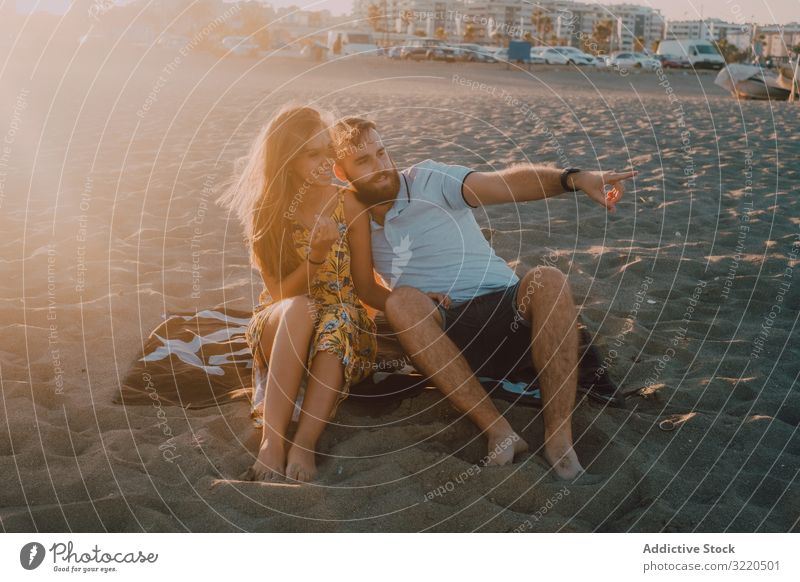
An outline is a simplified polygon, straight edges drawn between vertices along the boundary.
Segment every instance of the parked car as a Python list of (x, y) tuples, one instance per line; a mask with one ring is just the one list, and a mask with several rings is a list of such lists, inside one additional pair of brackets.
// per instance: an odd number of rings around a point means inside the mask
[(592, 63), (591, 64), (596, 67), (604, 67), (608, 66), (608, 64), (605, 58), (597, 55), (590, 55), (592, 59)]
[(656, 55), (656, 57), (661, 63), (662, 68), (690, 68), (691, 64), (688, 58), (686, 57), (675, 55)]
[(296, 42), (284, 42), (278, 41), (273, 44), (270, 50), (266, 51), (259, 51), (259, 55), (263, 57), (272, 57), (295, 58), (303, 57), (302, 51), (303, 47)]
[(508, 63), (508, 48), (499, 48), (495, 50), (492, 56), (497, 62)]
[[(498, 48), (492, 55), (497, 62), (507, 63), (509, 62), (508, 53), (508, 48)], [(531, 49), (531, 54), (527, 60), (521, 61), (527, 64), (545, 64), (546, 62), (544, 58), (538, 55), (533, 53), (533, 49)]]
[(566, 55), (559, 51), (554, 48), (545, 48), (541, 51), (541, 55), (545, 60), (547, 64), (568, 64), (569, 60)]
[(573, 47), (537, 47), (542, 50), (536, 52), (537, 56), (544, 58), (546, 63), (551, 64), (565, 64), (588, 65), (593, 64), (594, 58)]
[(547, 47), (534, 47), (531, 49), (531, 53), (530, 57), (533, 64), (547, 64), (547, 59), (543, 56), (543, 51), (547, 49)]
[(449, 62), (453, 60), (458, 60), (463, 51), (464, 50), (455, 45), (442, 41), (440, 41), (441, 43), (438, 48), (444, 53), (444, 60)]
[(666, 55), (672, 57), (680, 57), (688, 59), (690, 65), (696, 68), (709, 68), (718, 70), (725, 66), (724, 58), (720, 55), (715, 46), (711, 42), (703, 40), (685, 39), (680, 40), (664, 40), (659, 44), (657, 52), (660, 55)]
[(156, 44), (168, 48), (181, 48), (187, 46), (192, 42), (190, 38), (178, 35), (164, 34), (157, 39)]
[(441, 40), (427, 37), (411, 39), (401, 50), (401, 58), (408, 60), (443, 60), (449, 62), (454, 62), (458, 51)]
[(470, 62), (496, 62), (496, 60), (491, 52), (485, 47), (480, 45), (469, 43), (455, 44), (453, 48), (458, 51), (457, 57), (461, 60), (464, 60)]
[(335, 56), (341, 55), (350, 56), (371, 56), (380, 55), (381, 53), (372, 33), (367, 31), (357, 30), (333, 30), (328, 32), (328, 36), (327, 47), (330, 55)]
[(258, 52), (260, 48), (257, 44), (247, 37), (241, 36), (228, 36), (222, 39), (222, 45), (226, 51), (238, 56), (255, 56)]
[(642, 67), (649, 70), (653, 70), (657, 69), (661, 67), (661, 61), (655, 56), (649, 53), (635, 52), (634, 55), (642, 64)]
[(572, 62), (579, 65), (595, 65), (595, 57), (578, 49), (579, 48), (568, 46), (563, 47), (553, 47), (557, 50), (568, 57), (572, 57)]
[(608, 61), (609, 66), (619, 69), (632, 69), (636, 68), (641, 69), (654, 70), (660, 68), (661, 64), (659, 60), (642, 53), (626, 51), (613, 53)]
[(385, 56), (391, 59), (402, 59), (402, 51), (405, 45), (396, 45), (388, 48), (385, 53)]

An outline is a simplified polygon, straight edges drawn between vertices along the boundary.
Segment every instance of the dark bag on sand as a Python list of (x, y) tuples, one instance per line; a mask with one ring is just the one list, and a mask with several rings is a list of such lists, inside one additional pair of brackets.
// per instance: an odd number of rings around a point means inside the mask
[[(166, 318), (147, 338), (142, 352), (131, 364), (119, 391), (113, 398), (113, 402), (128, 405), (142, 405), (158, 402), (162, 405), (175, 405), (190, 409), (210, 407), (249, 399), (252, 417), (259, 420), (263, 398), (263, 378), (257, 378), (254, 386), (252, 370), (253, 360), (244, 336), (251, 312), (218, 307), (194, 313), (177, 314)], [(431, 385), (427, 379), (416, 372), (393, 335), (383, 314), (379, 312), (376, 322), (378, 330), (378, 356), (375, 373), (361, 383), (351, 386), (350, 398), (364, 402), (407, 398), (418, 394)], [(582, 326), (580, 354), (579, 390), (592, 400), (613, 406), (624, 406), (624, 401), (602, 368), (596, 349), (591, 345), (589, 333)], [(502, 378), (478, 377), (493, 396), (519, 404), (541, 405), (535, 370), (531, 370), (526, 377)]]

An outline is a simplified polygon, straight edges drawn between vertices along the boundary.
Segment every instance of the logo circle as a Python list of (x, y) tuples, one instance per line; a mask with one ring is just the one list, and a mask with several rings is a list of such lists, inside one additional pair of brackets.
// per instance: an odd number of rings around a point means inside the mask
[(23, 546), (20, 552), (20, 562), (23, 568), (27, 570), (32, 570), (38, 567), (43, 561), (45, 557), (45, 549), (43, 545), (37, 542), (29, 542)]

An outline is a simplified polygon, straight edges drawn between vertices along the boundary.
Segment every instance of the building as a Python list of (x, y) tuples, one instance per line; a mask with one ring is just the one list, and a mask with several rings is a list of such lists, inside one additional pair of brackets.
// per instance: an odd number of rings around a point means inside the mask
[(464, 29), (468, 26), (474, 31), (475, 40), (497, 44), (500, 39), (520, 39), (533, 32), (532, 17), (533, 8), (530, 3), (519, 0), (465, 0), (462, 19)]
[(618, 40), (620, 50), (640, 50), (645, 49), (654, 50), (663, 37), (666, 21), (659, 11), (650, 7), (631, 4), (621, 4), (617, 5), (609, 5), (604, 7), (617, 21), (617, 27), (616, 36)]
[(742, 23), (730, 23), (717, 18), (710, 18), (702, 20), (668, 21), (665, 33), (665, 39), (697, 39), (715, 42), (724, 40), (741, 50), (745, 50), (751, 45), (753, 28), (752, 24)]
[(688, 39), (713, 40), (713, 37), (710, 24), (712, 19), (706, 20), (669, 21), (665, 30), (665, 39), (675, 40)]
[[(663, 38), (665, 21), (659, 10), (648, 7), (632, 4), (602, 5), (565, 0), (465, 0), (465, 11), (474, 21), (481, 18), (491, 22), (480, 31), (488, 39), (500, 37), (511, 38), (521, 38), (527, 36), (537, 45), (564, 45), (575, 46), (583, 49), (594, 48), (591, 52), (605, 52), (613, 50), (632, 50), (652, 47)], [(599, 43), (595, 42), (599, 23), (603, 25), (609, 34)]]
[(791, 23), (783, 25), (774, 25), (759, 27), (756, 33), (760, 50), (761, 48), (760, 56), (782, 62), (788, 61), (790, 57), (793, 59), (797, 49), (800, 49), (800, 23)]
[(458, 17), (463, 11), (463, 0), (354, 0), (351, 22), (352, 27), (396, 34), (432, 36), (442, 33), (447, 37), (460, 38), (464, 32)]

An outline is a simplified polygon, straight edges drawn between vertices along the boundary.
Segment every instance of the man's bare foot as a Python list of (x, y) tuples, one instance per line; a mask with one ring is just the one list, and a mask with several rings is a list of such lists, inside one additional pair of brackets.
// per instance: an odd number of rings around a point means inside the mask
[(584, 468), (582, 467), (572, 446), (556, 445), (551, 443), (544, 446), (544, 456), (555, 472), (561, 479), (568, 480), (572, 480), (585, 472)]
[(317, 473), (314, 447), (295, 442), (290, 448), (287, 455), (286, 475), (287, 479), (302, 482), (307, 482), (311, 481), (316, 477)]
[(520, 454), (528, 450), (528, 445), (519, 435), (512, 431), (511, 434), (507, 433), (495, 435), (487, 435), (488, 439), (488, 453), (485, 462), (485, 466), (500, 466), (513, 463), (515, 455)]
[(283, 476), (285, 465), (285, 456), (282, 442), (270, 443), (268, 438), (261, 445), (256, 462), (240, 477), (244, 480), (261, 481), (275, 481), (280, 480)]

